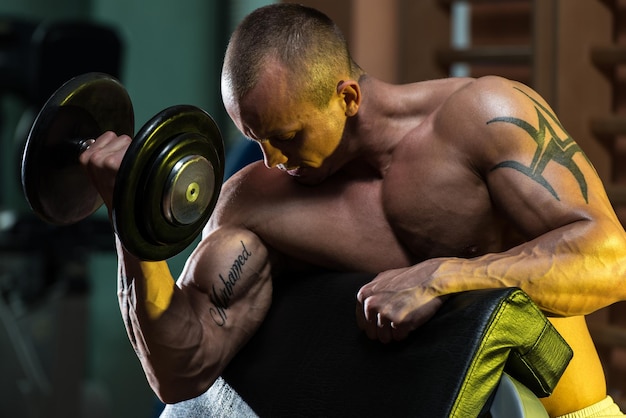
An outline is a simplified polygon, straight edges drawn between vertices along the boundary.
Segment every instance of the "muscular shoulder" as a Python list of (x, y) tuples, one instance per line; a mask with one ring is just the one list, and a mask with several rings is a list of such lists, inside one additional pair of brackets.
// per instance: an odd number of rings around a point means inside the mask
[(466, 79), (467, 82), (459, 84), (459, 88), (450, 94), (447, 101), (446, 105), (465, 105), (476, 106), (480, 105), (484, 111), (494, 110), (503, 106), (519, 106), (531, 96), (537, 100), (543, 101), (536, 92), (529, 87), (519, 82), (498, 76), (486, 76), (474, 79)]
[(246, 166), (231, 177), (223, 184), (215, 209), (206, 228), (204, 233), (226, 226), (244, 227), (264, 212), (263, 202), (266, 198), (268, 190), (277, 185), (280, 176), (276, 176), (275, 170), (269, 170), (259, 161)]
[(556, 131), (558, 135), (566, 135), (555, 114), (542, 97), (529, 87), (521, 83), (495, 76), (486, 76), (467, 83), (450, 95), (442, 105), (433, 121), (433, 129), (439, 137), (452, 143), (475, 161), (490, 165), (507, 154), (520, 152), (520, 147), (525, 148), (536, 132), (547, 127)]

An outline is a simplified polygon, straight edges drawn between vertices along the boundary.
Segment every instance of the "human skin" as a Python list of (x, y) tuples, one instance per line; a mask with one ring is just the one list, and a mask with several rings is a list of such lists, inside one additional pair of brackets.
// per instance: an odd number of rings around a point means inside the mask
[[(614, 213), (595, 170), (541, 98), (526, 86), (497, 77), (439, 80), (400, 86), (387, 84), (366, 75), (357, 80), (338, 73), (336, 92), (323, 110), (296, 99), (297, 83), (279, 63), (269, 63), (257, 84), (240, 102), (224, 91), (225, 108), (242, 133), (261, 144), (265, 161), (243, 168), (225, 184), (214, 214), (175, 285), (165, 262), (149, 263), (134, 259), (118, 242), (120, 306), (129, 335), (154, 391), (167, 403), (195, 397), (207, 389), (262, 321), (270, 305), (272, 281), (280, 272), (282, 279), (310, 266), (377, 273), (377, 277), (356, 294), (356, 322), (368, 336), (386, 343), (401, 339), (430, 318), (449, 294), (467, 290), (516, 286), (522, 288), (552, 320), (576, 353), (553, 395), (543, 402), (551, 416), (567, 413), (604, 399), (606, 392), (602, 370), (582, 316), (624, 299), (626, 236)], [(107, 133), (80, 157), (110, 208), (112, 177), (125, 146), (113, 146), (115, 136)]]

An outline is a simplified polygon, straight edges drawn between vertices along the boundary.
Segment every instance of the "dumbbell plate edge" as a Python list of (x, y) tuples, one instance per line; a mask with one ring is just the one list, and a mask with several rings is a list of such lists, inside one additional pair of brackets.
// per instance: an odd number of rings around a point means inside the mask
[(63, 84), (46, 102), (38, 114), (28, 135), (22, 155), (21, 166), (21, 178), (24, 195), (32, 210), (41, 218), (49, 223), (59, 225), (68, 225), (78, 222), (95, 212), (102, 204), (102, 200), (77, 159), (80, 154), (77, 143), (84, 139), (95, 138), (106, 131), (132, 136), (134, 129), (134, 115), (131, 101), (127, 92), (118, 80), (109, 75), (101, 73), (88, 73), (76, 77)]

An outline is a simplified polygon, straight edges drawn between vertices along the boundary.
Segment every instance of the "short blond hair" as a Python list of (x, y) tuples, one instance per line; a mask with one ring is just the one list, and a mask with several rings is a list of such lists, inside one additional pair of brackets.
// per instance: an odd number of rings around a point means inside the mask
[(280, 3), (259, 8), (244, 18), (232, 35), (226, 52), (222, 74), (223, 81), (227, 82), (236, 100), (240, 101), (255, 85), (263, 68), (269, 59), (276, 59), (290, 71), (303, 88), (303, 99), (311, 102), (320, 108), (327, 105), (336, 87), (336, 75), (345, 73), (356, 76), (362, 72), (352, 59), (345, 38), (335, 23), (327, 16), (316, 9), (289, 3)]

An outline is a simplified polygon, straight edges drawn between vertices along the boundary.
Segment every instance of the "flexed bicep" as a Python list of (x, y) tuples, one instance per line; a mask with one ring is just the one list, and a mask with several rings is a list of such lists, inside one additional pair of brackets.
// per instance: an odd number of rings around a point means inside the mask
[(174, 403), (200, 395), (211, 386), (234, 356), (254, 333), (264, 318), (270, 305), (272, 292), (271, 271), (267, 248), (255, 234), (242, 228), (229, 227), (217, 229), (203, 239), (189, 258), (180, 277), (175, 283), (166, 262), (141, 262), (120, 250), (125, 257), (120, 269), (120, 287), (118, 292), (122, 314), (131, 342), (137, 353), (151, 386), (160, 399), (167, 403)]
[(204, 238), (190, 258), (178, 282), (182, 290), (189, 294), (192, 307), (202, 325), (207, 343), (212, 342), (214, 348), (220, 350), (219, 354), (213, 353), (210, 357), (228, 361), (254, 333), (264, 318), (270, 305), (272, 292), (269, 250), (258, 236), (246, 229), (226, 227), (217, 229)]

